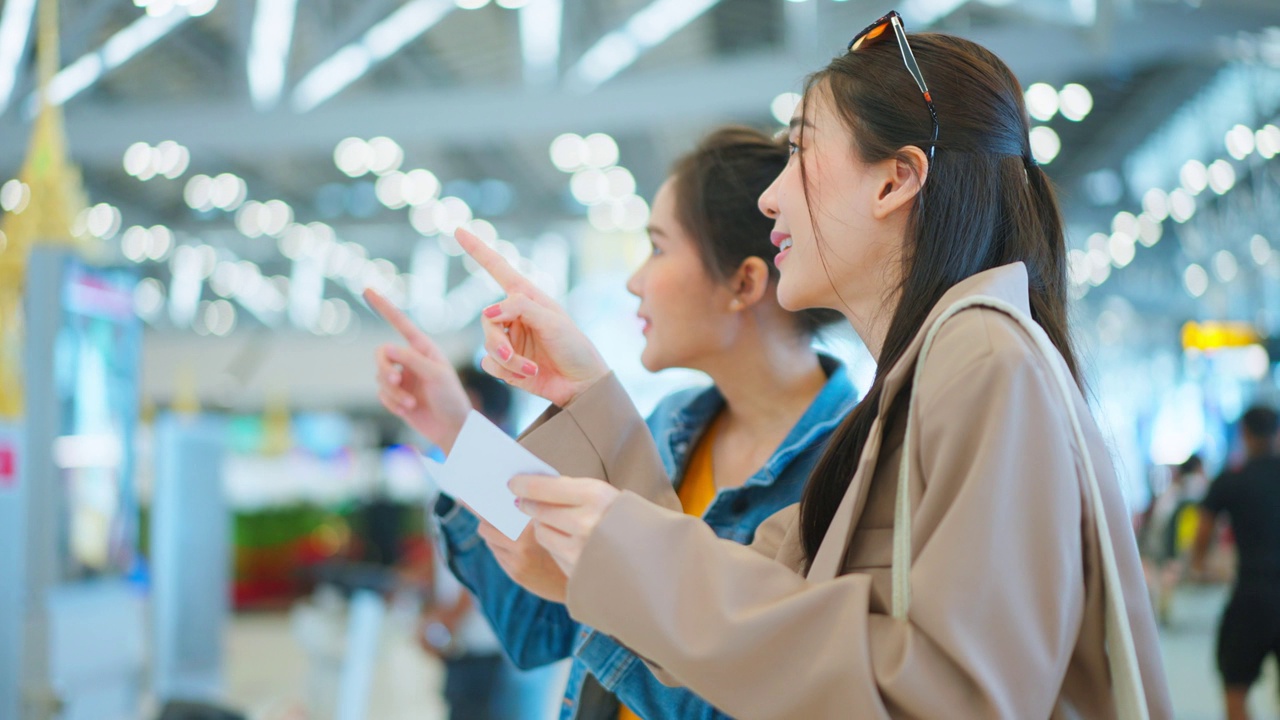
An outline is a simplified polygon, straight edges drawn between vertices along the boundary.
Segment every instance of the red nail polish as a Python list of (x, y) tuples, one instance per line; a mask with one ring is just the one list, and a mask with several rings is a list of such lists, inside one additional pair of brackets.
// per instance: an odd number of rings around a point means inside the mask
[(498, 316), (501, 312), (501, 307), (496, 304), (490, 306), (483, 311), (484, 316), (490, 318)]
[(513, 349), (509, 347), (503, 347), (499, 348), (499, 354), (502, 360), (506, 361), (512, 357), (513, 353)]
[(537, 366), (531, 361), (526, 361), (522, 367), (522, 371), (527, 375), (532, 375), (536, 374), (537, 370)]

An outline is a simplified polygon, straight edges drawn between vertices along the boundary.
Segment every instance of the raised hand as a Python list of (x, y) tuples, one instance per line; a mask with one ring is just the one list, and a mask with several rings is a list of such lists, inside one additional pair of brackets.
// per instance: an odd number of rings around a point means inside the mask
[(472, 404), (455, 371), (439, 347), (402, 312), (378, 293), (370, 289), (364, 292), (365, 301), (395, 328), (407, 343), (407, 347), (389, 344), (379, 347), (376, 353), (379, 399), (388, 410), (403, 419), (409, 426), (448, 453), (461, 430)]
[(603, 481), (585, 478), (517, 475), (508, 482), (509, 488), (517, 496), (520, 509), (531, 517), (534, 538), (545, 549), (567, 577), (571, 577), (592, 532), (622, 492)]
[(487, 355), (480, 364), (484, 370), (516, 387), (544, 398), (562, 407), (610, 372), (600, 354), (559, 305), (511, 266), (500, 254), (468, 231), (461, 229), (454, 235), (462, 248), (496, 280), (508, 297), (484, 310), (482, 319)]
[(534, 594), (545, 599), (563, 604), (566, 600), (567, 577), (547, 551), (535, 540), (535, 523), (528, 524), (517, 540), (512, 540), (483, 519), (479, 519), (480, 523), (478, 533), (492, 553), (500, 566), (511, 579)]

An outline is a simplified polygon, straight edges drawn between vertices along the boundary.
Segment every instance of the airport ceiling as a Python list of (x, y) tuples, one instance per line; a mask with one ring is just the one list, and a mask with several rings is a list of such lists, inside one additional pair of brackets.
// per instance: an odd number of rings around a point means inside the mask
[[(819, 67), (887, 6), (862, 0), (318, 0), (61, 0), (63, 74), (59, 86), (73, 158), (81, 165), (90, 199), (117, 207), (123, 228), (164, 225), (180, 237), (202, 237), (262, 266), (264, 274), (287, 273), (288, 261), (270, 238), (243, 238), (233, 213), (190, 208), (191, 177), (231, 174), (243, 179), (247, 200), (283, 200), (296, 222), (321, 221), (405, 270), (418, 238), (407, 209), (378, 203), (372, 173), (349, 177), (335, 163), (335, 150), (344, 138), (391, 138), (401, 148), (400, 170), (427, 169), (444, 185), (443, 193), (472, 198), (475, 213), (490, 218), (504, 238), (530, 237), (587, 212), (570, 191), (570, 175), (554, 165), (548, 148), (562, 133), (604, 133), (617, 140), (617, 163), (631, 171), (638, 196), (651, 198), (672, 159), (718, 122), (736, 122), (777, 129), (770, 105), (780, 93), (798, 90), (806, 73)], [(1025, 83), (1083, 84), (1092, 94), (1092, 111), (1078, 123), (1057, 116), (1045, 122), (1060, 137), (1061, 151), (1047, 169), (1063, 190), (1073, 225), (1104, 228), (1117, 210), (1140, 207), (1141, 199), (1097, 173), (1121, 178), (1128, 155), (1241, 56), (1240, 41), (1280, 25), (1280, 1), (1269, 0), (1135, 0), (904, 0), (900, 7), (911, 30), (934, 29), (962, 34), (994, 49)], [(34, 79), (34, 49), (21, 22), (35, 0), (0, 1), (0, 181), (15, 175), (24, 157)], [(183, 167), (144, 181), (126, 171), (126, 151), (139, 141), (154, 146), (172, 140), (186, 149)], [(167, 279), (168, 269), (156, 263), (148, 273)]]

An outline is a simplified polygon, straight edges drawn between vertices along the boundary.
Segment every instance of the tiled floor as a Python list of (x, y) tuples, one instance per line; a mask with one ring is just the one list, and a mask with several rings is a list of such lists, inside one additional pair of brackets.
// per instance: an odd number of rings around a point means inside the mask
[[(234, 618), (227, 644), (229, 702), (247, 712), (251, 720), (327, 720), (331, 716), (307, 708), (322, 705), (324, 698), (336, 691), (336, 665), (311, 664), (298, 639), (297, 621), (284, 614), (249, 614)], [(1171, 623), (1161, 637), (1177, 720), (1220, 720), (1220, 693), (1212, 658), (1213, 639), (1218, 616), (1226, 595), (1225, 588), (1181, 588), (1174, 605)], [(439, 693), (442, 679), (440, 664), (424, 655), (409, 639), (409, 628), (392, 612), (384, 624), (367, 717), (371, 720), (435, 720), (447, 716)], [(1274, 665), (1251, 698), (1256, 718), (1280, 718), (1280, 704)], [(310, 643), (317, 645), (313, 625)]]
[[(248, 715), (251, 720), (328, 720), (334, 716), (324, 708), (332, 707), (339, 683), (341, 627), (328, 628), (334, 633), (318, 643), (312, 632), (311, 645), (327, 646), (326, 650), (309, 655), (301, 641), (297, 615), (273, 614), (244, 614), (234, 617), (226, 644), (228, 703)], [(411, 642), (411, 628), (390, 614), (379, 638), (379, 652), (368, 701), (368, 720), (435, 720), (447, 717), (441, 696), (442, 666)]]
[[(1191, 587), (1179, 588), (1169, 626), (1162, 630), (1161, 642), (1177, 720), (1219, 720), (1223, 717), (1220, 687), (1214, 664), (1214, 645), (1218, 620), (1228, 594), (1225, 587)], [(1254, 719), (1280, 717), (1280, 686), (1277, 682), (1275, 662), (1268, 662), (1263, 678), (1249, 697)]]

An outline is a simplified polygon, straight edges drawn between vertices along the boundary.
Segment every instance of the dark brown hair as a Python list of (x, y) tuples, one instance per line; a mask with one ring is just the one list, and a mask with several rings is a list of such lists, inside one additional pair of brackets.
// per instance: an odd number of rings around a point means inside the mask
[(1267, 442), (1274, 442), (1280, 422), (1280, 417), (1274, 409), (1261, 405), (1253, 405), (1241, 416), (1241, 426), (1248, 435)]
[[(877, 375), (865, 398), (836, 430), (807, 485), (801, 502), (801, 535), (807, 558), (814, 559), (852, 478), (879, 407), (885, 373), (897, 363), (945, 292), (961, 281), (983, 271), (1014, 262), (1024, 262), (1029, 276), (1031, 316), (1046, 332), (1078, 381), (1079, 373), (1068, 331), (1066, 253), (1062, 219), (1054, 190), (1045, 174), (1031, 159), (1028, 122), (1021, 87), (1010, 69), (990, 51), (972, 42), (942, 33), (911, 34), (910, 43), (935, 102), (940, 126), (939, 140), (923, 187), (915, 199), (903, 254), (898, 296), (877, 365)], [(838, 57), (808, 79), (804, 98), (806, 114), (818, 92), (825, 92), (850, 133), (859, 159), (870, 164), (892, 158), (910, 160), (902, 150), (911, 145), (928, 152), (933, 126), (924, 100), (906, 68), (893, 38)]]
[[(731, 277), (748, 257), (760, 257), (768, 266), (770, 283), (776, 286), (779, 275), (772, 261), (777, 252), (770, 239), (773, 221), (758, 211), (758, 198), (785, 168), (788, 160), (788, 150), (785, 142), (748, 127), (727, 126), (708, 134), (696, 148), (677, 160), (672, 169), (677, 221), (693, 239), (706, 270), (713, 279), (724, 281)], [(811, 337), (823, 326), (842, 319), (839, 314), (829, 310), (808, 310), (795, 313), (799, 331)]]

